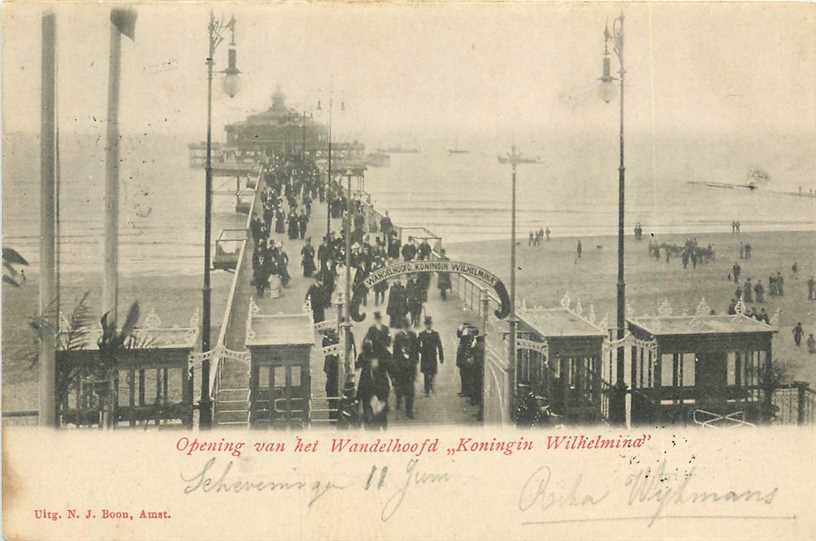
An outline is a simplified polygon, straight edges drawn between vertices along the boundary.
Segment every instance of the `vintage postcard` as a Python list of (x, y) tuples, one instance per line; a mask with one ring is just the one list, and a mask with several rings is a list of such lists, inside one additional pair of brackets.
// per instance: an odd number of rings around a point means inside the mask
[(662, 2), (246, 2), (4, 2), (2, 9), (2, 536), (13, 541), (240, 540), (658, 540), (816, 540), (813, 500), (816, 436), (816, 8), (812, 3)]

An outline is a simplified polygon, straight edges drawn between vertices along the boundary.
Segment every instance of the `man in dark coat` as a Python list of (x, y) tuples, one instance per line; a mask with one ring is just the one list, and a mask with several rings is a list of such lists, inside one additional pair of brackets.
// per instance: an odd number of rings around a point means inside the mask
[(405, 262), (413, 260), (417, 253), (417, 248), (409, 238), (409, 242), (402, 246), (401, 253)]
[(432, 328), (432, 318), (429, 316), (424, 319), (425, 329), (419, 335), (420, 369), (424, 376), (424, 387), (425, 395), (428, 396), (433, 392), (433, 382), (438, 369), (438, 364), (444, 363), (444, 356), (443, 349), (439, 333)]
[(386, 248), (387, 254), (390, 250), (391, 242), (392, 238), (393, 224), (391, 219), (388, 214), (388, 211), (386, 211), (384, 216), (380, 221), (380, 230), (382, 233)]
[[(437, 286), (440, 291), (440, 295), (443, 301), (447, 299), (447, 291), (451, 289), (452, 285), (450, 275), (448, 272), (437, 272)], [(441, 259), (445, 260), (449, 259), (445, 256), (445, 249), (440, 250)]]
[(306, 293), (305, 300), (309, 300), (310, 302), (314, 323), (322, 322), (325, 318), (325, 309), (327, 306), (327, 296), (326, 291), (320, 278), (318, 278), (309, 288)]
[(407, 310), (410, 314), (410, 320), (411, 326), (418, 326), (422, 308), (422, 302), (423, 298), (421, 286), (418, 281), (416, 276), (412, 275), (409, 279), (406, 287), (405, 288), (406, 306)]
[(418, 259), (423, 260), (429, 259), (432, 251), (432, 249), (427, 239), (423, 239), (418, 248)]
[(459, 340), (457, 351), (457, 357), (456, 364), (459, 370), (461, 386), (459, 396), (464, 397), (472, 397), (472, 380), (474, 364), (473, 354), (473, 349), (475, 338), (479, 331), (469, 323), (465, 322), (457, 330), (457, 336)]
[(383, 360), (390, 359), (391, 355), (389, 348), (391, 342), (391, 338), (389, 328), (383, 324), (381, 312), (377, 311), (374, 314), (374, 324), (368, 330), (365, 339), (370, 340), (372, 344), (374, 355)]
[(402, 320), (405, 316), (406, 306), (405, 289), (400, 281), (395, 281), (390, 287), (386, 312), (389, 316), (389, 326), (393, 328), (398, 328), (402, 327)]
[(369, 427), (383, 430), (387, 429), (388, 398), (389, 399), (391, 385), (389, 381), (387, 364), (375, 356), (361, 370), (358, 387), (358, 397), (363, 406), (364, 416), (363, 422)]
[(405, 398), (405, 406), (406, 418), (414, 419), (413, 407), (415, 394), (415, 383), (419, 358), (419, 342), (416, 334), (405, 323), (394, 337), (394, 347), (392, 363), (392, 378), (395, 382), (397, 398), (397, 410), (401, 409), (402, 398)]

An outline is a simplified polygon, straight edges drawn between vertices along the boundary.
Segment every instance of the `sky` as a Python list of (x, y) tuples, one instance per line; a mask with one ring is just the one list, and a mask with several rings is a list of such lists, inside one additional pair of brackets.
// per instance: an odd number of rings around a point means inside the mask
[[(365, 140), (398, 133), (426, 137), (514, 136), (609, 133), (618, 124), (617, 104), (604, 104), (597, 95), (605, 23), (625, 13), (625, 99), (627, 131), (660, 137), (678, 134), (815, 133), (816, 122), (816, 6), (753, 4), (533, 4), (273, 4), (257, 5), (217, 3), (217, 14), (236, 15), (238, 66), (242, 73), (242, 92), (228, 99), (217, 80), (213, 108), (217, 138), (223, 136), (219, 126), (267, 108), (278, 84), (292, 106), (313, 109), (319, 99), (345, 102), (345, 112), (335, 109), (336, 133)], [(135, 41), (124, 40), (120, 125), (124, 134), (157, 133), (203, 139), (206, 122), (206, 58), (209, 9), (201, 4), (139, 5)], [(60, 124), (63, 131), (104, 134), (108, 79), (109, 4), (62, 4), (57, 8)], [(3, 123), (5, 131), (37, 131), (39, 124), (40, 26), (43, 4), (4, 5), (2, 89)], [(225, 68), (227, 43), (215, 53), (216, 70)]]

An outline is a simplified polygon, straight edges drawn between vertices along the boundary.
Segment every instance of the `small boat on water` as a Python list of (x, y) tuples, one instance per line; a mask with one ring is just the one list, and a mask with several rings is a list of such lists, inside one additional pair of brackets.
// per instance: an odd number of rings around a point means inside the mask
[(466, 149), (456, 148), (449, 148), (448, 151), (449, 155), (460, 154), (469, 154), (470, 151)]
[(377, 153), (390, 154), (405, 154), (418, 153), (421, 151), (415, 147), (408, 147), (400, 145), (401, 146), (394, 146), (382, 148), (377, 149)]
[(390, 164), (390, 155), (386, 153), (382, 152), (374, 152), (366, 155), (365, 160), (366, 165), (373, 167), (388, 167)]

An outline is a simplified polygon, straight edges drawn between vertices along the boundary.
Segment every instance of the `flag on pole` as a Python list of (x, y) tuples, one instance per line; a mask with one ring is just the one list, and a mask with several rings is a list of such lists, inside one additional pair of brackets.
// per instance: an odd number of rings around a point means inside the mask
[(117, 28), (119, 32), (135, 42), (135, 25), (137, 17), (137, 14), (135, 10), (124, 8), (115, 8), (111, 10), (110, 21)]

